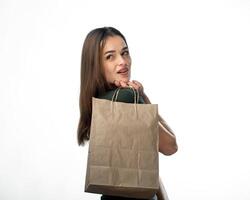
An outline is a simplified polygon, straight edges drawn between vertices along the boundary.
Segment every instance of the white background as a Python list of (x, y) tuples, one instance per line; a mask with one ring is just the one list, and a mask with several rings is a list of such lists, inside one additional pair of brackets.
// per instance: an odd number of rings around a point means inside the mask
[(42, 0), (38, 1), (30, 0), (0, 0), (0, 7), (0, 200), (78, 200), (99, 199), (99, 195), (84, 193), (84, 184), (87, 147), (78, 147), (76, 140), (76, 133), (79, 115), (78, 103), (80, 82), (80, 61), (82, 45), (87, 33), (94, 28), (106, 26), (114, 26), (126, 36), (133, 61), (133, 78), (142, 82), (146, 92), (153, 103), (158, 103), (160, 112), (175, 132), (178, 140), (179, 152), (172, 156), (160, 156), (160, 173), (171, 200), (181, 200), (185, 199), (196, 200), (250, 200), (250, 194), (249, 127), (250, 111), (249, 77), (250, 57), (250, 0), (217, 0), (201, 1), (197, 0), (153, 1), (80, 0), (76, 1)]

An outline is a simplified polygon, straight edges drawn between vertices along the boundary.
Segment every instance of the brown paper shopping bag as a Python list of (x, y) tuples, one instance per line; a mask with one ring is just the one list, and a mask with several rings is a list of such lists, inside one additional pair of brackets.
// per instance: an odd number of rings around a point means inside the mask
[(156, 197), (157, 195), (157, 200), (169, 200), (168, 196), (162, 181), (160, 177), (159, 179), (159, 190), (157, 192)]
[(158, 129), (158, 106), (155, 104), (137, 104), (139, 95), (137, 91), (133, 90), (135, 95), (135, 103), (129, 103), (115, 102), (119, 93), (119, 89), (117, 89), (113, 97), (112, 101), (94, 98), (92, 100), (92, 116), (88, 157), (85, 185), (85, 191), (87, 192), (118, 196), (137, 198), (150, 198), (156, 193), (159, 188), (159, 174), (158, 145), (159, 136)]

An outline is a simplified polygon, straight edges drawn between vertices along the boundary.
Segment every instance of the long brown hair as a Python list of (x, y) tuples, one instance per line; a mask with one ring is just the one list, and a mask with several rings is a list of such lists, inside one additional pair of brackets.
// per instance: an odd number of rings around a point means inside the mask
[(112, 27), (104, 27), (95, 29), (88, 33), (85, 39), (82, 50), (81, 65), (81, 79), (79, 104), (80, 110), (80, 117), (78, 125), (77, 136), (79, 145), (84, 145), (85, 141), (89, 140), (92, 110), (92, 97), (96, 97), (111, 88), (114, 87), (106, 81), (101, 64), (101, 60), (102, 56), (101, 53), (105, 44), (106, 38), (110, 36), (118, 36), (122, 37), (126, 44), (127, 44), (126, 40), (122, 33), (116, 29)]

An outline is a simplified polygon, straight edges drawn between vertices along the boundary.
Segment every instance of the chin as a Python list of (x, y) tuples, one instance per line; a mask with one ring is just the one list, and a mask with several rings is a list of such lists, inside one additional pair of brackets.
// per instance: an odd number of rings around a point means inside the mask
[(126, 82), (128, 82), (130, 80), (130, 76), (122, 76), (118, 78), (120, 79), (119, 80)]
[(131, 79), (128, 77), (126, 78), (122, 78), (119, 80), (126, 82), (127, 82)]
[(130, 81), (130, 76), (126, 75), (128, 76), (121, 75), (117, 75), (119, 76), (115, 76), (114, 79), (115, 80), (126, 82)]

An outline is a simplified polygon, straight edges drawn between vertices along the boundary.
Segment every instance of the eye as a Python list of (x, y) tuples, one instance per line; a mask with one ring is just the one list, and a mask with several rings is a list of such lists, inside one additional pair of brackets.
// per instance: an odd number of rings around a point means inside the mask
[(113, 56), (114, 55), (110, 54), (106, 56), (106, 60), (109, 60), (113, 58)]
[(124, 50), (126, 51), (122, 52), (122, 55), (129, 55), (129, 51), (128, 50)]

